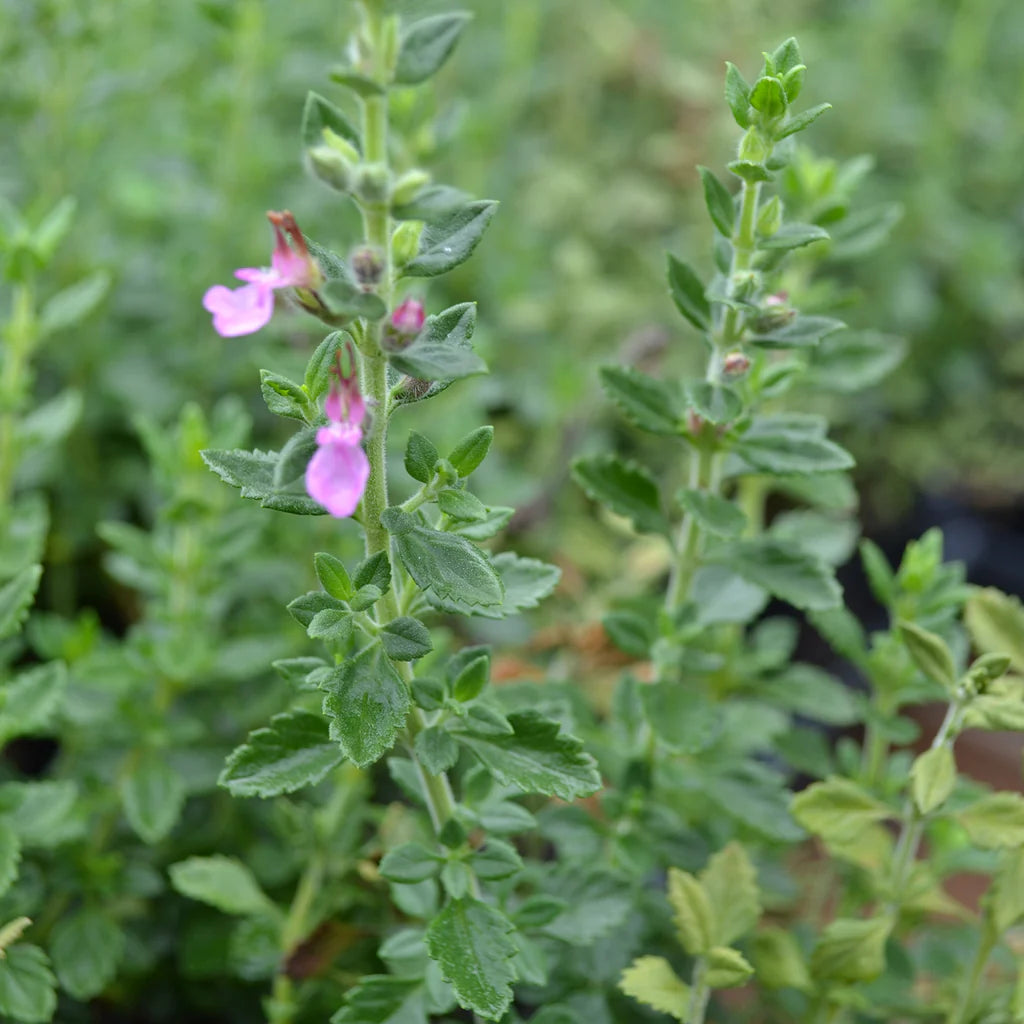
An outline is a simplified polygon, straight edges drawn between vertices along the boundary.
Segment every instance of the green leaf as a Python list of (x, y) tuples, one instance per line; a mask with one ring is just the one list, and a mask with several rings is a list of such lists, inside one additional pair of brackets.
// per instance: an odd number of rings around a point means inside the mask
[(872, 592), (879, 602), (887, 606), (891, 604), (895, 597), (895, 577), (891, 567), (886, 557), (879, 547), (872, 541), (868, 539), (862, 539), (859, 546), (862, 564)]
[(411, 23), (402, 31), (394, 77), (395, 84), (414, 85), (424, 81), (434, 75), (448, 59), (471, 15), (465, 12), (451, 12), (428, 17)]
[(6, 893), (17, 878), (21, 859), (21, 846), (17, 832), (7, 823), (0, 821), (0, 896)]
[(756, 81), (750, 91), (749, 100), (750, 105), (770, 119), (778, 118), (784, 114), (787, 106), (785, 93), (778, 79), (768, 76), (763, 76)]
[(825, 390), (843, 393), (853, 393), (881, 383), (903, 360), (907, 352), (907, 344), (903, 338), (873, 332), (847, 331), (824, 338), (815, 355), (806, 380)]
[(779, 349), (786, 348), (803, 348), (816, 346), (825, 338), (846, 326), (842, 321), (830, 317), (800, 315), (789, 323), (765, 334), (758, 334), (748, 338), (749, 342), (763, 348)]
[(952, 751), (945, 745), (927, 751), (916, 758), (911, 769), (911, 792), (916, 805), (921, 814), (928, 814), (943, 804), (952, 793), (957, 779), (957, 769)]
[(983, 653), (1004, 654), (1009, 656), (1015, 669), (1019, 672), (1024, 672), (1024, 606), (1018, 597), (1005, 594), (995, 588), (973, 588), (965, 609), (965, 622), (974, 645)]
[(327, 593), (338, 600), (347, 601), (352, 597), (355, 591), (347, 571), (340, 559), (328, 553), (319, 552), (314, 555), (314, 566), (317, 577)]
[(486, 372), (486, 363), (471, 349), (470, 342), (476, 323), (476, 303), (464, 303), (427, 318), (423, 329), (408, 348), (388, 354), (389, 361), (395, 368), (415, 378), (426, 381), (449, 381)]
[(86, 1001), (102, 993), (113, 980), (124, 952), (125, 934), (114, 920), (97, 910), (85, 908), (61, 919), (54, 928), (50, 942), (50, 952), (56, 974), (61, 986), (76, 999)]
[(446, 215), (443, 219), (427, 224), (422, 233), (418, 254), (401, 268), (404, 277), (432, 277), (447, 273), (468, 259), (476, 247), (498, 208), (498, 203), (490, 200), (481, 200), (468, 203)]
[(777, 74), (784, 76), (802, 63), (799, 47), (795, 37), (789, 37), (771, 54), (772, 60)]
[(490, 669), (490, 658), (489, 653), (484, 653), (472, 659), (459, 670), (452, 683), (452, 694), (459, 702), (468, 702), (474, 700), (484, 689), (489, 681)]
[(762, 164), (746, 160), (734, 160), (727, 164), (728, 169), (743, 180), (751, 183), (762, 182), (771, 180), (771, 175)]
[(557, 895), (566, 903), (566, 909), (545, 928), (546, 933), (576, 946), (588, 946), (623, 926), (634, 910), (635, 902), (629, 885), (622, 876), (601, 868), (595, 869), (583, 861), (566, 870), (557, 878)]
[(237, 748), (228, 756), (218, 782), (237, 797), (269, 797), (293, 792), (321, 781), (343, 759), (343, 755), (329, 735), (327, 724), (321, 716), (302, 710), (295, 710), (274, 716), (268, 726), (250, 733), (245, 744)]
[(502, 506), (495, 506), (487, 508), (487, 514), (485, 519), (478, 522), (459, 522), (451, 525), (450, 530), (475, 541), (489, 540), (507, 526), (515, 511), (512, 507)]
[(523, 861), (516, 849), (509, 843), (493, 838), (488, 838), (486, 845), (475, 852), (471, 861), (471, 866), (475, 874), (483, 881), (495, 881), (510, 877), (523, 869)]
[(483, 552), (462, 536), (430, 529), (421, 525), (411, 516), (393, 508), (382, 513), (381, 521), (391, 534), (396, 552), (415, 582), (421, 589), (442, 599), (454, 600), (464, 604), (485, 606), (500, 605), (504, 596), (504, 588), (492, 564)]
[(648, 955), (636, 959), (622, 974), (618, 984), (620, 990), (637, 1001), (658, 1011), (667, 1014), (684, 1023), (689, 1020), (692, 995), (690, 987), (679, 978), (667, 960), (661, 957)]
[(19, 943), (6, 950), (6, 956), (0, 962), (0, 1012), (16, 1021), (26, 1024), (45, 1024), (51, 1020), (57, 1005), (56, 980), (50, 968), (49, 960), (43, 950), (33, 944)]
[(317, 289), (317, 293), (330, 313), (335, 323), (347, 322), (359, 317), (373, 322), (383, 319), (387, 312), (384, 302), (376, 293), (363, 291), (360, 287), (343, 277), (329, 279)]
[(49, 725), (60, 704), (67, 682), (67, 671), (63, 662), (52, 661), (20, 672), (1, 689), (2, 701), (0, 708), (0, 746), (16, 736), (29, 735), (45, 730)]
[(769, 701), (782, 708), (829, 725), (851, 725), (859, 719), (859, 706), (852, 692), (846, 685), (815, 665), (795, 663), (786, 667), (777, 675), (759, 684), (758, 697)]
[(328, 73), (330, 80), (351, 90), (361, 97), (366, 98), (385, 95), (387, 90), (377, 82), (344, 66), (337, 66)]
[(310, 408), (309, 398), (300, 385), (283, 376), (264, 369), (260, 369), (261, 392), (266, 406), (272, 414), (305, 422)]
[(1024, 702), (1018, 697), (1004, 697), (986, 694), (973, 698), (964, 716), (964, 727), (969, 728), (978, 728), (997, 731), (1001, 730), (1020, 732), (1024, 731)]
[[(348, 643), (353, 634), (356, 627), (351, 612), (344, 609), (326, 608), (317, 612), (312, 618), (307, 627), (307, 635), (312, 639), (318, 639), (328, 643), (335, 643), (341, 645)], [(370, 596), (380, 598), (376, 588), (366, 588), (371, 590)]]
[(893, 921), (889, 916), (865, 919), (836, 919), (825, 928), (813, 951), (811, 959), (811, 976), (819, 983), (838, 982), (850, 984), (869, 981), (881, 974), (885, 967), (885, 946), (892, 928)]
[(1024, 919), (1024, 846), (1004, 852), (989, 890), (985, 895), (984, 902), (987, 911), (991, 916), (996, 935), (1001, 935)]
[(827, 231), (817, 225), (811, 224), (802, 224), (789, 222), (784, 224), (779, 230), (769, 237), (761, 239), (759, 245), (762, 250), (787, 251), (803, 247), (817, 241), (826, 240), (830, 237)]
[(853, 840), (868, 826), (892, 816), (890, 809), (851, 780), (834, 777), (822, 782), (815, 783), (794, 796), (791, 806), (792, 814), (804, 828), (828, 841), (847, 842)]
[(380, 637), (386, 653), (392, 660), (413, 661), (423, 657), (432, 650), (433, 646), (429, 630), (415, 618), (404, 616), (390, 621), (383, 627)]
[(467, 478), (483, 462), (490, 448), (494, 435), (494, 426), (483, 426), (473, 431), (456, 444), (448, 456), (448, 460), (458, 473), (461, 478)]
[(358, 565), (353, 575), (353, 584), (358, 589), (368, 586), (376, 586), (383, 594), (391, 587), (391, 572), (389, 559), (386, 551), (381, 551), (369, 556)]
[(815, 436), (808, 430), (798, 425), (762, 420), (756, 422), (735, 446), (734, 450), (742, 459), (758, 470), (775, 475), (820, 473), (851, 468), (854, 464), (853, 458), (843, 448), (824, 438)]
[(535, 559), (523, 557), (511, 552), (503, 552), (492, 558), (492, 565), (498, 573), (504, 588), (503, 613), (507, 615), (538, 606), (541, 601), (553, 592), (561, 577), (561, 568)]
[(842, 590), (830, 568), (821, 561), (787, 545), (768, 538), (737, 541), (723, 549), (709, 553), (708, 561), (726, 565), (744, 579), (766, 590), (797, 608), (805, 610), (823, 610), (839, 605), (842, 595)]
[(240, 489), (241, 497), (255, 499), (264, 507), (301, 515), (324, 515), (327, 511), (311, 498), (303, 494), (293, 493), (280, 489), (275, 482), (275, 472), (283, 453), (239, 450), (219, 450), (205, 449), (200, 454), (207, 466), (225, 482)]
[(6, 822), (13, 828), (23, 847), (52, 848), (80, 835), (84, 827), (77, 783), (69, 779), (26, 782), (9, 782), (0, 786), (0, 807), (7, 812)]
[(0, 588), (0, 639), (13, 635), (19, 630), (27, 614), (37, 589), (42, 572), (42, 565), (34, 564), (26, 567)]
[(588, 795), (600, 788), (600, 777), (593, 759), (583, 751), (581, 741), (562, 732), (558, 723), (530, 710), (511, 714), (507, 717), (514, 730), (513, 735), (484, 735), (473, 733), (459, 733), (456, 738), (476, 755), (502, 784), (515, 786), (525, 792), (540, 793), (569, 800)]
[(742, 534), (747, 524), (746, 517), (738, 505), (718, 495), (698, 490), (684, 489), (677, 492), (677, 499), (683, 510), (692, 516), (702, 529), (721, 537), (736, 537)]
[(169, 833), (180, 817), (186, 795), (184, 781), (178, 772), (167, 763), (166, 752), (148, 751), (121, 784), (120, 791), (122, 805), (129, 825), (144, 842), (151, 845), (157, 843)]
[(439, 458), (439, 454), (435, 445), (425, 436), (414, 430), (409, 435), (404, 458), (404, 466), (410, 477), (422, 483), (428, 483), (434, 477), (434, 468)]
[(744, 985), (754, 973), (754, 968), (741, 953), (734, 949), (726, 947), (715, 947), (706, 954), (707, 968), (705, 976), (706, 983), (712, 988), (730, 988)]
[(173, 864), (168, 869), (172, 885), (176, 891), (187, 897), (210, 905), (225, 913), (235, 915), (258, 915), (276, 911), (274, 905), (264, 893), (248, 867), (238, 860), (220, 855), (203, 857), (195, 856)]
[(642, 429), (665, 436), (678, 436), (681, 431), (681, 422), (684, 411), (683, 401), (675, 388), (667, 383), (649, 376), (631, 367), (601, 367), (599, 371), (600, 381), (605, 392), (631, 422)]
[(736, 122), (740, 127), (745, 129), (750, 126), (750, 87), (736, 66), (726, 61), (725, 97)]
[(1024, 797), (1015, 792), (997, 792), (983, 797), (959, 813), (957, 817), (975, 844), (985, 849), (1024, 846)]
[(721, 731), (722, 719), (721, 710), (704, 696), (678, 684), (673, 680), (660, 680), (641, 687), (639, 691), (645, 717), (658, 738), (679, 753), (693, 754), (705, 749), (713, 743)]
[(714, 944), (715, 918), (708, 896), (698, 879), (691, 874), (671, 866), (668, 872), (668, 899), (673, 911), (673, 918), (679, 939), (684, 949), (692, 955), (701, 955), (710, 950)]
[(754, 927), (761, 915), (762, 910), (756, 871), (745, 850), (738, 842), (732, 841), (711, 857), (708, 864), (699, 877), (711, 909), (713, 922), (712, 938), (715, 946), (726, 946), (746, 934)]
[(822, 103), (796, 115), (790, 116), (776, 133), (776, 139), (781, 140), (806, 129), (822, 114), (833, 107), (831, 103)]
[(362, 144), (359, 133), (346, 116), (338, 107), (322, 96), (310, 90), (307, 95), (304, 106), (301, 123), (301, 139), (304, 148), (311, 148), (323, 144), (325, 140), (323, 130), (327, 128), (348, 142), (358, 151), (362, 152)]
[(635, 463), (623, 461), (612, 455), (596, 455), (575, 460), (572, 465), (572, 476), (591, 498), (608, 507), (612, 512), (630, 519), (638, 531), (668, 534), (670, 530), (668, 521), (662, 510), (657, 486), (647, 470)]
[(414, 743), (416, 753), (427, 772), (436, 775), (446, 771), (453, 767), (457, 761), (459, 752), (457, 743), (447, 731), (437, 726), (431, 726), (418, 733)]
[(511, 982), (516, 979), (511, 960), (517, 949), (510, 936), (513, 927), (510, 921), (498, 910), (476, 899), (464, 898), (450, 901), (432, 922), (426, 934), (426, 942), (429, 955), (440, 964), (445, 979), (452, 984), (459, 1006), (492, 1020), (500, 1019), (511, 1004), (512, 996)]
[(721, 181), (706, 167), (698, 166), (698, 171), (701, 177), (706, 205), (711, 219), (719, 233), (726, 238), (731, 238), (734, 229), (735, 213), (735, 207), (732, 195)]
[(380, 863), (380, 874), (390, 881), (410, 884), (420, 882), (438, 875), (444, 862), (443, 858), (436, 852), (429, 850), (420, 843), (407, 842), (387, 852)]
[(331, 378), (331, 371), (336, 363), (337, 354), (341, 349), (344, 341), (351, 341), (351, 337), (347, 332), (335, 331), (327, 336), (316, 349), (307, 364), (304, 376), (304, 385), (311, 401), (316, 403), (328, 390)]
[(461, 522), (484, 522), (488, 517), (488, 510), (479, 499), (469, 492), (461, 488), (447, 488), (438, 493), (437, 500), (439, 510), (451, 519)]
[(714, 424), (727, 423), (739, 417), (743, 410), (742, 400), (735, 390), (726, 385), (701, 380), (689, 382), (686, 388), (687, 398), (696, 413), (706, 420)]
[(404, 728), (412, 704), (408, 689), (386, 656), (380, 643), (375, 642), (367, 646), (354, 657), (345, 660), (320, 685), (326, 692), (322, 708), (330, 723), (330, 737), (339, 742), (345, 755), (359, 767), (364, 768), (378, 760), (394, 746), (399, 732)]
[(424, 1003), (423, 980), (417, 976), (408, 978), (389, 975), (363, 975), (355, 987), (349, 989), (345, 996), (346, 1004), (330, 1018), (330, 1024), (426, 1024), (427, 1019)]
[(918, 669), (929, 678), (945, 687), (951, 693), (956, 689), (957, 674), (952, 652), (941, 637), (911, 622), (899, 621), (898, 626), (901, 637)]
[(109, 289), (111, 282), (110, 275), (103, 271), (97, 271), (72, 285), (58, 292), (45, 302), (40, 313), (38, 329), (40, 336), (46, 337), (60, 330), (78, 326), (99, 304)]
[(684, 262), (669, 253), (668, 258), (668, 278), (671, 297), (682, 315), (701, 331), (710, 331), (711, 315), (710, 305), (706, 297), (704, 286), (693, 270)]
[(778, 927), (760, 928), (753, 940), (753, 957), (759, 983), (771, 989), (794, 988), (800, 991), (810, 991), (813, 986), (798, 940), (790, 932)]

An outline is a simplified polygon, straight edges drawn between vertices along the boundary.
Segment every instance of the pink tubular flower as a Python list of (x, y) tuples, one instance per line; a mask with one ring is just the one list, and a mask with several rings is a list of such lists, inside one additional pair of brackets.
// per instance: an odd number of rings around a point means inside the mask
[(416, 299), (408, 298), (392, 311), (391, 323), (397, 332), (403, 335), (417, 335), (423, 327), (425, 320), (425, 312), (423, 304)]
[(365, 403), (359, 391), (354, 368), (350, 376), (344, 377), (338, 368), (336, 379), (325, 402), (325, 411), (330, 424), (319, 429), (316, 438), (318, 447), (307, 467), (305, 481), (308, 494), (333, 516), (340, 518), (352, 516), (361, 501), (370, 473), (369, 461), (361, 446), (362, 435), (361, 424), (365, 415)]
[[(208, 289), (203, 298), (203, 307), (213, 315), (213, 328), (223, 337), (233, 337), (255, 332), (267, 324), (273, 313), (275, 290), (285, 288), (315, 288), (321, 282), (321, 274), (291, 213), (270, 211), (267, 216), (273, 226), (275, 242), (270, 269), (242, 268), (235, 272), (235, 277), (248, 283), (233, 290), (219, 284)], [(285, 233), (291, 238), (294, 248), (290, 246)]]

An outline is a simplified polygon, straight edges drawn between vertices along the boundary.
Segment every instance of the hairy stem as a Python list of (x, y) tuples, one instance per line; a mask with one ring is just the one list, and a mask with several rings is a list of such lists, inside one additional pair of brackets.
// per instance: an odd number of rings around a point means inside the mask
[(710, 988), (706, 982), (707, 962), (704, 957), (698, 957), (695, 962), (691, 979), (691, 995), (687, 1018), (687, 1024), (704, 1024), (705, 1016), (710, 996)]

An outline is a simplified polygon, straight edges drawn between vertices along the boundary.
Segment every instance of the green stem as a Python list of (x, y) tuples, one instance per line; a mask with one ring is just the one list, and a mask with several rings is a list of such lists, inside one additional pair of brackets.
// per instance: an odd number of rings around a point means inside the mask
[[(688, 599), (694, 574), (699, 566), (703, 535), (702, 529), (695, 517), (687, 512), (681, 523), (676, 547), (677, 557), (671, 572), (665, 605), (668, 611), (677, 611)], [(707, 490), (717, 493), (717, 465), (714, 453), (705, 447), (700, 447), (696, 459), (691, 459), (689, 487), (693, 489)]]
[(13, 296), (11, 318), (4, 335), (6, 342), (0, 380), (0, 510), (8, 510), (13, 488), (13, 480), (18, 460), (17, 443), (18, 413), (27, 385), (30, 356), (35, 346), (36, 336), (32, 289), (28, 282), (15, 285)]
[(697, 957), (694, 966), (691, 979), (691, 995), (687, 1018), (687, 1024), (704, 1024), (706, 1011), (710, 996), (710, 988), (706, 982), (707, 962), (704, 957)]
[(979, 940), (979, 944), (970, 973), (967, 977), (967, 983), (962, 990), (956, 1006), (948, 1018), (948, 1024), (965, 1024), (969, 1019), (969, 1012), (984, 971), (985, 966), (997, 940), (992, 928), (986, 926)]

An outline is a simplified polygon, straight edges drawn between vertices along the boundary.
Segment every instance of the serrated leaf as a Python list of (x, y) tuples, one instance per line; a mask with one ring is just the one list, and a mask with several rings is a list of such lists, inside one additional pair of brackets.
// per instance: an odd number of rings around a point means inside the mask
[(622, 974), (618, 984), (620, 990), (639, 1002), (684, 1023), (689, 1020), (692, 995), (690, 987), (679, 978), (667, 960), (661, 957), (648, 955), (636, 959)]
[(54, 969), (62, 988), (76, 999), (86, 1001), (102, 993), (113, 980), (124, 952), (125, 934), (114, 920), (98, 910), (85, 908), (61, 919), (54, 928), (49, 946)]
[(416, 754), (427, 773), (437, 775), (452, 768), (457, 761), (459, 752), (457, 743), (447, 731), (437, 726), (431, 726), (418, 733), (414, 742)]
[(630, 519), (638, 531), (669, 534), (670, 526), (661, 506), (658, 488), (650, 474), (636, 463), (626, 462), (612, 455), (598, 455), (577, 459), (572, 465), (573, 477), (592, 499), (606, 506), (615, 513)]
[(344, 757), (337, 744), (331, 741), (327, 724), (321, 716), (302, 710), (295, 710), (274, 716), (269, 725), (251, 732), (246, 741), (228, 756), (217, 783), (237, 797), (269, 797), (293, 792), (321, 781)]
[(668, 899), (673, 911), (673, 918), (679, 939), (684, 949), (692, 955), (699, 955), (707, 952), (714, 944), (715, 918), (708, 896), (700, 882), (692, 874), (670, 866), (668, 873)]
[(476, 899), (464, 898), (450, 901), (431, 923), (426, 935), (427, 953), (440, 964), (445, 980), (452, 984), (459, 1006), (492, 1020), (497, 1020), (506, 1012), (512, 1001), (511, 983), (515, 980), (515, 971), (510, 961), (517, 949), (509, 934), (515, 929), (506, 916), (496, 909)]
[(325, 140), (323, 132), (326, 127), (348, 142), (358, 151), (362, 151), (362, 142), (358, 131), (343, 112), (334, 104), (316, 92), (311, 91), (307, 93), (302, 116), (300, 133), (303, 146), (308, 149), (323, 144)]
[(466, 538), (455, 534), (430, 529), (421, 525), (412, 517), (396, 509), (386, 509), (380, 520), (391, 533), (395, 550), (415, 582), (421, 589), (442, 599), (454, 600), (467, 605), (493, 606), (501, 603), (504, 596), (503, 585), (488, 557)]
[(415, 21), (408, 25), (401, 34), (394, 78), (396, 84), (413, 85), (424, 81), (436, 73), (449, 57), (471, 16), (468, 12), (450, 12), (436, 15)]
[(365, 975), (345, 994), (346, 1004), (330, 1018), (330, 1024), (427, 1024), (423, 979), (419, 977), (400, 977), (392, 975)]
[(330, 736), (338, 742), (346, 756), (360, 768), (364, 768), (378, 760), (394, 746), (400, 730), (404, 728), (412, 704), (408, 689), (386, 656), (380, 642), (370, 644), (355, 656), (347, 659), (322, 681), (321, 687), (326, 693), (322, 707), (330, 722)]
[(388, 354), (389, 361), (397, 369), (417, 379), (427, 381), (450, 381), (487, 372), (486, 364), (469, 346), (476, 322), (476, 303), (464, 303), (427, 318), (423, 329), (408, 348)]
[(437, 496), (437, 502), (439, 510), (451, 519), (460, 522), (484, 522), (487, 518), (489, 513), (485, 505), (474, 495), (462, 488), (451, 487), (443, 489)]
[(19, 673), (0, 690), (2, 701), (0, 708), (0, 745), (17, 736), (29, 735), (42, 731), (48, 726), (60, 704), (67, 683), (67, 670), (63, 662), (50, 662), (27, 669)]
[(382, 629), (380, 637), (387, 655), (393, 660), (410, 661), (422, 658), (432, 650), (433, 646), (429, 630), (419, 620), (406, 616), (389, 621)]
[(561, 731), (559, 724), (531, 710), (510, 714), (508, 719), (514, 730), (513, 735), (483, 735), (471, 733), (458, 733), (457, 740), (473, 752), (502, 784), (515, 786), (523, 791), (551, 795), (570, 800), (593, 793), (600, 787), (600, 777), (593, 758), (583, 752), (581, 741)]
[(275, 473), (283, 453), (239, 450), (217, 450), (205, 449), (200, 454), (207, 466), (225, 482), (239, 489), (242, 497), (258, 500), (263, 507), (301, 515), (326, 515), (326, 510), (307, 495), (282, 491), (275, 485)]
[(956, 688), (957, 674), (952, 652), (942, 638), (912, 622), (900, 621), (898, 627), (902, 639), (918, 669), (929, 678), (945, 687), (951, 693)]
[(483, 462), (490, 448), (494, 435), (494, 427), (489, 425), (477, 428), (457, 443), (448, 456), (448, 460), (458, 473), (461, 478), (466, 478)]
[(788, 545), (766, 538), (736, 541), (722, 550), (709, 552), (708, 561), (726, 565), (736, 574), (798, 608), (806, 610), (823, 610), (839, 605), (842, 595), (842, 590), (831, 569), (818, 559)]
[(677, 499), (683, 510), (692, 516), (703, 529), (720, 537), (736, 537), (742, 534), (747, 524), (746, 517), (738, 505), (716, 494), (692, 489), (683, 489), (677, 493)]
[(84, 826), (79, 799), (78, 783), (69, 779), (23, 782), (9, 782), (0, 786), (0, 805), (6, 812), (6, 821), (15, 830), (23, 847), (53, 848), (81, 834)]
[(710, 217), (718, 232), (726, 238), (731, 238), (733, 232), (735, 217), (735, 208), (732, 195), (725, 186), (714, 174), (709, 168), (698, 166), (698, 171), (701, 177), (706, 205)]
[(490, 200), (480, 200), (471, 202), (453, 211), (443, 218), (427, 224), (421, 235), (419, 249), (416, 256), (402, 267), (402, 275), (406, 277), (432, 277), (446, 273), (458, 266), (471, 256), (498, 208), (498, 203)]
[(825, 338), (846, 327), (842, 321), (829, 317), (800, 315), (790, 323), (764, 334), (759, 334), (749, 337), (749, 342), (763, 348), (781, 349), (786, 348), (804, 348), (816, 346)]
[(301, 386), (285, 377), (265, 369), (260, 369), (261, 394), (268, 409), (272, 414), (305, 422), (309, 406), (309, 401)]
[(811, 962), (811, 973), (816, 982), (832, 982), (855, 983), (869, 981), (881, 974), (885, 967), (885, 944), (892, 929), (893, 921), (889, 916), (865, 919), (837, 919), (827, 925), (812, 953)]
[(996, 933), (1001, 935), (1024, 919), (1024, 846), (1004, 853), (989, 890), (984, 897), (984, 903), (988, 912), (992, 918)]
[(599, 369), (600, 381), (605, 392), (629, 420), (642, 429), (665, 436), (678, 436), (681, 431), (680, 425), (684, 410), (682, 398), (670, 385), (647, 375), (631, 367), (608, 367)]
[(23, 1024), (45, 1024), (51, 1020), (57, 1005), (56, 980), (50, 968), (50, 962), (44, 951), (35, 945), (24, 943), (18, 943), (7, 950), (5, 958), (0, 961), (0, 1012), (12, 1019)]
[(692, 754), (709, 747), (720, 734), (722, 723), (721, 709), (701, 694), (680, 685), (675, 680), (659, 680), (641, 687), (639, 692), (645, 717), (651, 728), (660, 740), (677, 752)]
[(705, 294), (705, 287), (694, 271), (684, 262), (669, 253), (668, 258), (668, 278), (671, 297), (682, 315), (701, 331), (709, 331), (711, 322), (711, 309)]
[(381, 551), (369, 556), (358, 565), (352, 577), (354, 586), (358, 589), (371, 585), (377, 587), (383, 594), (391, 587), (391, 569), (387, 551)]
[(813, 784), (793, 797), (791, 808), (793, 815), (799, 823), (809, 831), (822, 837), (827, 841), (831, 839), (841, 842), (853, 839), (868, 826), (892, 816), (890, 809), (851, 780), (835, 777)]
[(482, 881), (495, 881), (510, 877), (523, 869), (523, 861), (516, 849), (510, 844), (494, 838), (488, 838), (485, 846), (475, 852), (471, 861), (472, 870)]
[(179, 819), (185, 800), (185, 786), (182, 777), (167, 761), (164, 752), (146, 752), (123, 781), (120, 788), (121, 801), (127, 821), (136, 834), (148, 844), (157, 843), (169, 833)]
[(739, 951), (726, 947), (715, 947), (707, 953), (707, 968), (705, 976), (706, 983), (712, 988), (727, 988), (740, 986), (746, 983), (754, 973), (754, 968)]
[(760, 471), (772, 474), (802, 474), (821, 473), (850, 468), (855, 464), (851, 455), (838, 445), (795, 425), (768, 422), (757, 422), (736, 444), (734, 450), (745, 461)]
[(981, 798), (959, 813), (957, 818), (967, 831), (972, 841), (984, 849), (1009, 848), (1024, 845), (1024, 797), (1014, 792), (996, 792)]
[(21, 846), (18, 835), (15, 829), (5, 822), (0, 821), (0, 896), (6, 893), (17, 878), (21, 859)]
[(444, 860), (439, 854), (416, 842), (407, 842), (387, 852), (381, 861), (379, 870), (381, 875), (390, 881), (408, 884), (417, 883), (437, 876), (441, 870)]
[(258, 915), (276, 911), (274, 905), (264, 893), (249, 868), (237, 859), (221, 855), (203, 857), (195, 856), (173, 864), (168, 869), (171, 882), (176, 891), (187, 897), (210, 905), (225, 913), (235, 915)]
[(822, 103), (799, 114), (791, 116), (787, 120), (776, 133), (776, 138), (780, 140), (804, 130), (826, 111), (832, 108), (832, 103)]
[(354, 283), (343, 277), (329, 279), (317, 289), (317, 293), (330, 313), (335, 323), (347, 323), (354, 319), (360, 318), (370, 321), (379, 321), (385, 317), (387, 309), (382, 299), (376, 293), (364, 291)]
[(734, 389), (726, 385), (701, 380), (688, 383), (686, 390), (688, 400), (693, 409), (704, 419), (715, 424), (727, 423), (739, 417), (743, 410), (743, 401)]
[(943, 804), (953, 791), (957, 777), (956, 766), (952, 751), (946, 745), (927, 750), (916, 758), (911, 769), (911, 792), (915, 803), (921, 814), (928, 814)]
[(351, 341), (351, 337), (347, 332), (335, 331), (328, 335), (318, 346), (308, 361), (304, 375), (304, 385), (312, 402), (317, 402), (328, 390), (331, 377), (331, 371), (336, 363), (337, 355), (346, 340)]
[(0, 588), (0, 640), (17, 632), (28, 613), (42, 574), (42, 565), (34, 564), (26, 567)]
[(748, 933), (759, 920), (762, 910), (756, 871), (745, 850), (739, 843), (734, 841), (712, 856), (699, 878), (712, 911), (713, 921), (712, 939), (715, 946), (726, 946)]

